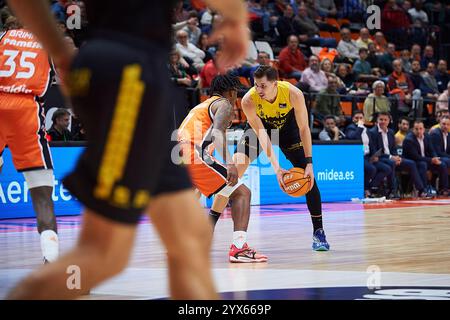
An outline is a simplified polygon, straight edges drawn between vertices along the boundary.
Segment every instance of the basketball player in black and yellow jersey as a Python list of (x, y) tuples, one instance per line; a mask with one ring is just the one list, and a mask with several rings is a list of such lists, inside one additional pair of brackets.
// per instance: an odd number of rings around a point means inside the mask
[[(233, 157), (238, 169), (240, 178), (252, 161), (258, 157), (262, 150), (266, 153), (276, 174), (280, 186), (284, 186), (282, 178), (287, 171), (281, 168), (273, 148), (271, 139), (277, 137), (280, 149), (293, 166), (303, 168), (306, 176), (311, 178), (312, 185), (310, 190), (306, 195), (307, 205), (311, 215), (313, 226), (313, 241), (312, 248), (316, 251), (328, 251), (330, 247), (326, 239), (322, 223), (322, 206), (320, 192), (314, 178), (312, 155), (312, 140), (308, 122), (308, 115), (303, 94), (299, 89), (287, 82), (277, 81), (278, 75), (276, 70), (269, 66), (260, 66), (254, 73), (255, 84), (242, 99), (242, 108), (248, 120), (246, 131), (238, 145), (237, 152)], [(210, 213), (211, 218), (216, 221), (224, 209), (228, 200), (218, 195), (215, 200)]]
[[(141, 214), (145, 212), (149, 215), (167, 250), (171, 298), (179, 299), (217, 299), (210, 268), (210, 252), (211, 238), (210, 225), (194, 195), (186, 169), (173, 163), (171, 156), (170, 108), (174, 105), (177, 94), (171, 85), (166, 67), (171, 46), (171, 23), (175, 0), (107, 0), (85, 0), (91, 37), (73, 60), (58, 30), (49, 10), (47, 0), (10, 0), (9, 4), (19, 18), (39, 39), (62, 71), (72, 66), (66, 82), (75, 111), (85, 126), (88, 137), (88, 145), (73, 171), (64, 180), (65, 187), (84, 204), (83, 224), (77, 245), (63, 257), (28, 276), (9, 295), (9, 299), (69, 299), (82, 294), (123, 270), (128, 262)], [(245, 58), (249, 38), (246, 9), (242, 0), (205, 0), (209, 7), (221, 14), (223, 21), (216, 25), (211, 39), (221, 40), (222, 55), (216, 62), (218, 69), (223, 71)], [(81, 287), (67, 288), (68, 271), (76, 265)]]

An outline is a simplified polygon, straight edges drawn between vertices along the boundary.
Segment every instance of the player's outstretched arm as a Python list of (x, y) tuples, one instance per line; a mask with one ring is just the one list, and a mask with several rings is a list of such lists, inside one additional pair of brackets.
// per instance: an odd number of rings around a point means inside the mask
[(308, 114), (303, 93), (296, 87), (290, 84), (290, 97), (291, 103), (294, 109), (296, 121), (299, 128), (299, 131), (304, 150), (305, 156), (308, 159), (310, 159), (311, 163), (308, 163), (305, 169), (305, 176), (311, 176), (311, 189), (314, 183), (314, 175), (312, 161), (312, 141), (311, 132), (309, 126), (309, 121)]
[(279, 183), (280, 187), (285, 187), (284, 183), (282, 178), (285, 173), (290, 173), (282, 168), (281, 168), (278, 160), (274, 151), (271, 140), (267, 133), (261, 120), (257, 115), (255, 106), (251, 99), (250, 94), (248, 93), (242, 98), (242, 107), (243, 111), (247, 118), (248, 122), (257, 135), (259, 142), (270, 161), (272, 166), (274, 170), (277, 175), (277, 179)]
[(224, 72), (228, 69), (240, 63), (246, 56), (248, 48), (248, 42), (250, 38), (248, 24), (248, 17), (246, 5), (243, 0), (205, 0), (205, 3), (210, 7), (216, 11), (219, 12), (223, 19), (214, 29), (209, 39), (210, 43), (214, 43), (219, 42), (222, 49), (222, 54), (216, 59), (216, 65), (220, 72)]
[(8, 4), (22, 24), (37, 37), (52, 58), (58, 68), (60, 68), (61, 72), (65, 73), (69, 68), (73, 53), (65, 42), (61, 33), (57, 27), (55, 20), (52, 15), (49, 8), (49, 4), (47, 0), (8, 0)]

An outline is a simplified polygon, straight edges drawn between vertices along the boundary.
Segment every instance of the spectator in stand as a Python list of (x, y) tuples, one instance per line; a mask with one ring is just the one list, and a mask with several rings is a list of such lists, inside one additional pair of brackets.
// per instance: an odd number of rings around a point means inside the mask
[(414, 60), (411, 64), (411, 71), (409, 74), (414, 86), (414, 88), (422, 88), (424, 85), (423, 76), (422, 78), (420, 62), (418, 60)]
[(209, 43), (209, 35), (206, 33), (202, 33), (199, 38), (199, 40), (197, 44), (197, 47), (202, 50), (205, 54), (203, 61), (205, 63), (212, 59), (215, 53), (216, 49), (214, 46), (210, 46)]
[(200, 80), (199, 87), (202, 88), (209, 88), (213, 79), (219, 74), (219, 72), (215, 64), (215, 59), (219, 58), (221, 54), (221, 50), (219, 49), (218, 49), (214, 58), (208, 61), (202, 69), (200, 73)]
[(423, 185), (427, 186), (428, 182), (427, 175), (427, 169), (439, 175), (440, 188), (438, 193), (444, 196), (448, 196), (448, 174), (446, 162), (440, 160), (433, 147), (433, 144), (429, 136), (425, 132), (424, 122), (420, 120), (415, 120), (412, 132), (408, 134), (403, 143), (403, 151), (402, 156), (406, 159), (414, 161), (418, 169)]
[(401, 59), (403, 64), (403, 68), (405, 72), (410, 73), (412, 70), (411, 62), (410, 57), (411, 56), (409, 50), (405, 49), (406, 50), (402, 50), (400, 59)]
[(379, 61), (379, 59), (380, 55), (377, 53), (375, 44), (373, 43), (369, 43), (368, 48), (368, 55), (366, 61), (369, 62), (372, 68), (372, 70), (375, 69), (379, 73), (381, 70), (381, 65)]
[(298, 80), (302, 77), (302, 73), (305, 69), (307, 67), (304, 56), (298, 46), (299, 42), (298, 37), (294, 35), (288, 36), (288, 45), (284, 48), (281, 51), (278, 58), (279, 60), (279, 70), (284, 77), (289, 78), (294, 78)]
[(341, 39), (339, 42), (337, 49), (339, 53), (343, 58), (347, 59), (347, 62), (351, 62), (352, 63), (358, 59), (359, 57), (358, 45), (357, 45), (356, 41), (352, 40), (350, 31), (348, 28), (344, 28), (342, 29), (341, 30)]
[(404, 140), (409, 132), (410, 123), (408, 118), (403, 116), (404, 117), (400, 117), (398, 121), (398, 130), (395, 134), (395, 140), (396, 144), (398, 147), (402, 147), (403, 143)]
[(370, 34), (368, 29), (366, 28), (362, 28), (360, 31), (360, 36), (357, 40), (356, 43), (359, 48), (364, 48), (368, 49), (368, 45), (371, 43), (373, 43), (373, 41), (370, 37)]
[(323, 130), (319, 133), (319, 139), (322, 141), (338, 141), (344, 139), (345, 139), (345, 135), (336, 125), (335, 117), (331, 115), (329, 115), (325, 117), (324, 122), (324, 126)]
[(188, 41), (193, 44), (197, 44), (199, 41), (200, 35), (202, 34), (201, 29), (197, 26), (199, 25), (197, 12), (194, 10), (189, 12), (188, 21), (187, 26), (182, 29), (183, 30), (188, 34)]
[(376, 48), (376, 52), (379, 54), (384, 54), (387, 50), (387, 42), (382, 32), (378, 31), (377, 33), (376, 31), (374, 38), (375, 38), (374, 43)]
[[(408, 113), (410, 111), (410, 107), (412, 100), (413, 96), (414, 86), (409, 76), (403, 71), (403, 67), (401, 59), (395, 59), (393, 65), (394, 71), (389, 77), (387, 86), (390, 94), (396, 96), (399, 102), (398, 110), (404, 113)], [(420, 90), (416, 90), (418, 91), (418, 98), (417, 96), (417, 92), (415, 92), (415, 98), (419, 99), (420, 95)]]
[(384, 94), (385, 89), (385, 85), (383, 81), (378, 80), (374, 82), (372, 86), (374, 92), (368, 95), (364, 102), (364, 110), (365, 120), (369, 122), (374, 122), (380, 112), (386, 113), (390, 113), (390, 104), (388, 98)]
[(355, 74), (357, 79), (361, 77), (371, 76), (372, 71), (370, 63), (366, 61), (368, 55), (368, 51), (366, 48), (362, 47), (359, 50), (359, 59), (354, 63), (353, 67), (353, 71)]
[(73, 141), (72, 135), (68, 128), (69, 128), (70, 120), (71, 116), (70, 112), (66, 109), (62, 108), (58, 108), (52, 115), (52, 121), (53, 123), (51, 127), (47, 132), (50, 137), (49, 141)]
[(383, 71), (383, 74), (389, 75), (393, 72), (393, 68), (392, 66), (393, 62), (396, 58), (395, 52), (396, 50), (395, 44), (391, 43), (388, 43), (387, 49), (386, 53), (380, 56), (379, 61), (381, 67)]
[(329, 75), (328, 78), (328, 85), (326, 89), (321, 90), (317, 96), (316, 101), (315, 111), (316, 111), (319, 119), (324, 119), (325, 116), (331, 115), (335, 117), (336, 124), (339, 128), (344, 125), (346, 121), (343, 111), (341, 107), (339, 94), (337, 91), (337, 81), (335, 75)]
[(421, 58), (421, 46), (418, 44), (413, 44), (411, 48), (411, 55), (410, 59), (411, 61), (415, 61), (416, 60), (420, 62)]
[(408, 30), (411, 23), (408, 15), (402, 8), (397, 5), (396, 0), (388, 0), (383, 9), (381, 19), (381, 28), (383, 32), (387, 37), (388, 41), (393, 42), (400, 44), (406, 43), (407, 39), (406, 35)]
[(420, 88), (423, 96), (429, 99), (436, 100), (437, 100), (440, 94), (435, 76), (435, 64), (430, 62), (431, 63), (428, 63), (426, 71), (422, 73), (423, 80), (423, 86)]
[(446, 116), (450, 117), (450, 111), (447, 109), (441, 109), (443, 110), (436, 111), (436, 124), (431, 127), (430, 130), (432, 130), (438, 128), (439, 128), (440, 124), (440, 119), (445, 116)]
[(411, 16), (412, 22), (413, 24), (417, 22), (418, 21), (424, 25), (428, 25), (429, 21), (427, 13), (423, 10), (422, 11), (423, 3), (421, 0), (415, 0), (414, 3), (414, 7), (408, 10), (409, 15)]
[(285, 43), (283, 43), (290, 35), (297, 34), (297, 31), (295, 27), (295, 23), (294, 21), (295, 15), (292, 6), (288, 5), (286, 5), (285, 9), (282, 16), (278, 19), (276, 27), (278, 31), (279, 35), (279, 44), (284, 47)]
[(188, 20), (189, 16), (189, 12), (184, 9), (183, 2), (182, 0), (178, 0), (174, 8), (173, 18), (174, 18), (175, 23), (183, 22), (184, 21)]
[(250, 80), (250, 83), (253, 87), (254, 83), (254, 73), (258, 67), (262, 65), (273, 66), (270, 57), (269, 53), (268, 53), (264, 51), (259, 51), (257, 57), (256, 64), (251, 66), (242, 66), (238, 68), (231, 71), (232, 74), (239, 77), (244, 77)]
[(450, 76), (447, 70), (447, 61), (442, 59), (438, 62), (437, 70), (435, 74), (435, 76), (438, 86), (439, 92), (441, 92), (441, 93), (445, 91), (447, 87), (447, 84), (450, 80)]
[(198, 71), (202, 69), (205, 64), (203, 61), (205, 54), (202, 50), (198, 48), (193, 44), (188, 41), (188, 33), (183, 30), (181, 30), (176, 33), (177, 42), (176, 47), (177, 49), (183, 57), (187, 57), (193, 61), (193, 65)]
[(337, 9), (334, 0), (318, 0), (317, 3), (317, 7), (319, 14), (323, 17), (335, 17), (337, 14)]
[(355, 80), (354, 74), (352, 72), (350, 68), (350, 65), (343, 63), (338, 65), (337, 69), (336, 74), (342, 81), (345, 85), (346, 89), (346, 91), (348, 91), (354, 86)]
[(187, 70), (185, 66), (181, 62), (181, 56), (178, 50), (174, 49), (170, 52), (169, 59), (169, 71), (171, 79), (176, 86), (187, 87), (193, 87), (193, 81), (189, 75), (187, 74)]
[(209, 34), (210, 30), (211, 31), (214, 18), (215, 14), (216, 14), (211, 8), (207, 7), (206, 12), (205, 10), (201, 16), (200, 21), (202, 32)]
[(436, 111), (447, 110), (449, 110), (449, 104), (450, 94), (449, 96), (450, 90), (450, 80), (447, 84), (447, 90), (443, 90), (445, 91), (438, 97), (438, 100), (436, 104)]
[(56, 1), (52, 1), (54, 2), (51, 6), (51, 10), (55, 17), (57, 21), (65, 21), (67, 20), (66, 7), (69, 1), (65, 0), (60, 0)]
[(327, 58), (325, 58), (321, 61), (320, 66), (321, 70), (326, 73), (327, 78), (330, 76), (334, 76), (337, 82), (337, 89), (339, 93), (346, 93), (346, 86), (344, 82), (338, 77), (336, 76), (335, 71), (336, 68), (331, 60)]
[(314, 92), (318, 92), (328, 87), (328, 81), (326, 76), (324, 72), (320, 70), (319, 59), (317, 56), (313, 55), (309, 59), (309, 67), (305, 69), (302, 75), (300, 82), (306, 83), (310, 86), (310, 91)]
[(431, 62), (435, 64), (436, 66), (437, 62), (437, 61), (435, 57), (434, 56), (434, 50), (432, 46), (429, 45), (425, 47), (424, 54), (421, 60), (421, 67), (422, 69), (426, 69), (429, 63)]

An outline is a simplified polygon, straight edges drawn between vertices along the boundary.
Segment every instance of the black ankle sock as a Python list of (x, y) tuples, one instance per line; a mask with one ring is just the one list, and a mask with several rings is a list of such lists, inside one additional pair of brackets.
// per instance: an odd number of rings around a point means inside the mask
[(210, 210), (209, 215), (211, 221), (213, 225), (213, 229), (214, 228), (221, 214), (220, 212), (215, 212), (217, 211)]
[(315, 232), (319, 229), (323, 229), (322, 216), (323, 215), (318, 216), (312, 215), (311, 216), (313, 227), (313, 231)]

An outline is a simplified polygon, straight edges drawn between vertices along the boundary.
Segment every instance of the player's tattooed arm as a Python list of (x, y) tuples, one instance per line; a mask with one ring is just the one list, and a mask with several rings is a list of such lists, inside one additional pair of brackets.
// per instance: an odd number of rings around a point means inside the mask
[(230, 156), (227, 148), (226, 137), (226, 130), (230, 125), (233, 119), (233, 108), (228, 100), (224, 99), (213, 104), (214, 121), (213, 128), (213, 140), (216, 148), (224, 159), (227, 164), (231, 161), (232, 157)]
[(232, 186), (236, 185), (238, 181), (238, 172), (236, 167), (228, 150), (227, 145), (226, 134), (226, 130), (232, 122), (233, 116), (233, 107), (228, 100), (223, 99), (217, 102), (212, 106), (214, 115), (214, 122), (212, 136), (214, 144), (216, 148), (219, 152), (223, 158), (227, 167), (227, 179), (228, 183)]

